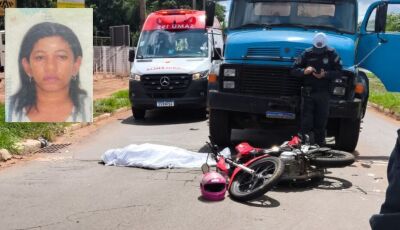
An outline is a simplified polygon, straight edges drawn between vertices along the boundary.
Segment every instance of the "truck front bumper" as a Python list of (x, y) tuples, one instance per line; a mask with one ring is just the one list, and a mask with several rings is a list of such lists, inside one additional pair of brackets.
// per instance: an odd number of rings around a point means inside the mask
[(209, 99), (208, 104), (210, 109), (214, 109), (231, 111), (265, 115), (266, 111), (282, 111), (295, 113), (297, 108), (300, 101), (300, 97), (292, 96), (294, 97), (265, 97), (246, 95), (230, 93), (220, 92), (216, 92), (210, 91), (208, 95)]
[(334, 118), (352, 118), (356, 119), (361, 118), (363, 109), (362, 108), (362, 102), (360, 99), (356, 98), (352, 101), (330, 101), (330, 112), (329, 117)]
[[(267, 111), (279, 111), (300, 114), (300, 105), (301, 100), (300, 96), (284, 97), (264, 97), (229, 93), (217, 91), (210, 91), (208, 95), (209, 100), (208, 105), (210, 109), (214, 109), (247, 113), (256, 114), (261, 114), (265, 115)], [(355, 99), (352, 101), (330, 101), (330, 113), (329, 117), (334, 118), (360, 118), (362, 114), (362, 103), (360, 99)]]

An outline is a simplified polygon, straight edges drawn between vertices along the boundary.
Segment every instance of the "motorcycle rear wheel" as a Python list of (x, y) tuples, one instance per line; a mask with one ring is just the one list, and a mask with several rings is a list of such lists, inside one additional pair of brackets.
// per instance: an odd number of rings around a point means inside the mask
[(350, 165), (354, 163), (355, 159), (354, 155), (350, 153), (343, 151), (342, 151), (330, 149), (322, 151), (317, 151), (313, 153), (310, 159), (310, 164), (318, 167), (325, 168), (336, 168), (345, 167)]
[(279, 180), (284, 172), (284, 164), (280, 158), (274, 157), (266, 157), (251, 163), (248, 167), (254, 170), (258, 174), (260, 174), (264, 177), (258, 178), (242, 170), (232, 179), (232, 183), (229, 189), (229, 193), (232, 199), (243, 202), (255, 199), (261, 196), (270, 190)]

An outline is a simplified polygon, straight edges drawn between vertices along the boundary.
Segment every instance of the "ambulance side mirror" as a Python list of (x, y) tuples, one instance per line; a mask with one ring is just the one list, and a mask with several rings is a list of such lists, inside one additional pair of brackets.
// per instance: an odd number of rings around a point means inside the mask
[(211, 0), (207, 0), (209, 1), (206, 1), (206, 5), (205, 9), (206, 15), (206, 27), (212, 27), (214, 23), (215, 11), (215, 2)]
[(134, 49), (130, 49), (129, 52), (129, 56), (128, 54), (129, 57), (128, 58), (129, 62), (133, 62), (135, 58), (135, 50)]
[(375, 32), (378, 33), (384, 33), (385, 31), (386, 24), (387, 12), (388, 4), (385, 2), (383, 3), (377, 7), (376, 17), (375, 28)]
[(213, 53), (212, 60), (222, 60), (222, 56), (223, 56), (221, 48), (217, 47), (215, 49), (214, 47)]

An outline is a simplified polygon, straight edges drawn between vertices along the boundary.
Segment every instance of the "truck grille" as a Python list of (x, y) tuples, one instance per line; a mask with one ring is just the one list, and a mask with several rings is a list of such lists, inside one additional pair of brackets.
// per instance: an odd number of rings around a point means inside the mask
[(240, 93), (250, 95), (280, 96), (289, 96), (300, 95), (301, 89), (301, 78), (297, 78), (290, 75), (290, 69), (282, 68), (281, 69), (277, 68), (271, 69), (272, 68), (249, 67), (245, 67), (240, 70), (239, 79), (239, 89)]
[(183, 97), (187, 88), (190, 84), (191, 80), (191, 76), (187, 74), (165, 74), (161, 75), (144, 75), (141, 77), (141, 81), (145, 89), (148, 96), (154, 98), (174, 98)]
[(259, 48), (248, 48), (247, 53), (247, 57), (265, 56), (278, 57), (279, 57), (281, 56), (280, 52), (280, 48), (278, 47), (261, 47)]

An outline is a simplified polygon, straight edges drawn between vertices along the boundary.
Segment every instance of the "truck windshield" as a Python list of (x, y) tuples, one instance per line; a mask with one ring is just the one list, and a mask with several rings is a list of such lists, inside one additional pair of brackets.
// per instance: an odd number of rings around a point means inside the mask
[(236, 29), (250, 26), (253, 27), (257, 26), (271, 28), (277, 26), (289, 26), (306, 28), (318, 28), (346, 33), (355, 33), (356, 27), (356, 10), (355, 1), (349, 0), (324, 0), (312, 2), (313, 1), (283, 1), (253, 0), (235, 0), (232, 6), (229, 24), (229, 29)]
[(181, 30), (177, 31), (159, 30), (155, 30), (153, 31), (143, 31), (138, 45), (137, 58), (163, 58), (204, 57), (208, 57), (208, 38), (206, 30)]

